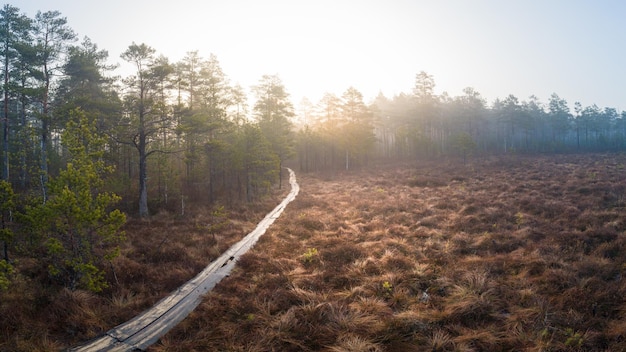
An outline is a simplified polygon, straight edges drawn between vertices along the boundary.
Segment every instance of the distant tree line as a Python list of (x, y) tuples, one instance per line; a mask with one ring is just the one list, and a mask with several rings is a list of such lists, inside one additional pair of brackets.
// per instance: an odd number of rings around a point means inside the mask
[(413, 92), (399, 94), (390, 99), (380, 94), (368, 105), (364, 104), (359, 92), (350, 87), (341, 97), (328, 93), (315, 105), (305, 101), (301, 110), (299, 123), (302, 127), (298, 134), (298, 159), (303, 171), (347, 168), (364, 165), (371, 159), (409, 160), (419, 158), (458, 157), (465, 159), (471, 155), (481, 155), (515, 153), (549, 153), (621, 151), (626, 149), (626, 113), (609, 107), (601, 108), (595, 105), (584, 107), (578, 102), (574, 103), (573, 112), (566, 100), (553, 93), (546, 105), (533, 96), (522, 102), (512, 94), (489, 105), (474, 88), (465, 88), (462, 96), (452, 97), (444, 93), (438, 96), (434, 92), (435, 82), (432, 76), (422, 71), (416, 75)]

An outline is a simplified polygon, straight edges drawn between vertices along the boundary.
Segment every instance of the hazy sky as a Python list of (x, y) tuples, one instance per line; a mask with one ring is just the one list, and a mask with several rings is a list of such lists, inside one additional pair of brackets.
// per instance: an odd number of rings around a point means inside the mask
[(424, 71), (434, 76), (437, 94), (446, 91), (452, 96), (462, 95), (462, 88), (473, 87), (489, 101), (512, 94), (525, 101), (532, 93), (545, 103), (553, 92), (566, 99), (572, 109), (575, 101), (626, 110), (626, 0), (431, 0), (181, 0), (171, 1), (149, 0), (15, 0), (9, 2), (31, 17), (38, 11), (58, 10), (68, 19), (68, 23), (81, 37), (88, 36), (102, 49), (107, 49), (111, 62), (122, 63), (120, 55), (132, 42), (149, 44), (172, 61), (178, 61), (189, 51), (197, 50), (203, 58), (214, 52), (231, 82), (241, 84), (245, 89), (256, 83), (263, 74), (279, 74), (296, 107), (305, 95), (315, 104), (325, 91), (341, 95), (350, 85), (361, 91), (367, 101), (381, 92), (389, 97), (402, 92), (411, 92), (417, 72)]

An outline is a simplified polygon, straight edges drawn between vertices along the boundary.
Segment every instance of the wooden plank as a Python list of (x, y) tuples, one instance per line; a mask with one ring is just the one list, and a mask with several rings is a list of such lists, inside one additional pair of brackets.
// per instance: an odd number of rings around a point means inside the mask
[(287, 205), (294, 200), (299, 192), (299, 187), (293, 170), (288, 169), (290, 175), (289, 179), (291, 190), (281, 203), (270, 212), (260, 221), (255, 229), (231, 247), (196, 276), (149, 309), (130, 320), (113, 328), (103, 335), (70, 350), (79, 352), (114, 351), (128, 351), (143, 350), (156, 342), (162, 336), (175, 326), (199, 305), (204, 295), (215, 287), (224, 277), (228, 276), (238, 259), (250, 249), (281, 214)]

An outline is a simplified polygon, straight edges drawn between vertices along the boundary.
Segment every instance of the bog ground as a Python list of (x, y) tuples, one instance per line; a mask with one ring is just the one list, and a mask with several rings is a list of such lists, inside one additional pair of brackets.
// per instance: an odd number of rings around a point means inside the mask
[(335, 175), (300, 175), (301, 193), (252, 251), (242, 258), (234, 273), (217, 287), (191, 316), (150, 350), (154, 351), (225, 350), (244, 351), (474, 351), (499, 350), (546, 351), (613, 351), (626, 349), (625, 297), (626, 283), (622, 278), (626, 265), (626, 213), (624, 208), (626, 156), (619, 154), (498, 157), (462, 163), (428, 163), (380, 166), (373, 170)]
[[(148, 350), (153, 351), (610, 351), (626, 350), (626, 281), (622, 278), (626, 269), (626, 154), (582, 154), (528, 157), (512, 156), (442, 162), (417, 162), (382, 165), (357, 171), (328, 174), (297, 174), (301, 192), (250, 252), (242, 257), (231, 276), (222, 281), (189, 317)], [(2, 305), (2, 350), (58, 350), (74, 345), (107, 330), (144, 309), (188, 279), (254, 227), (264, 214), (276, 205), (281, 193), (263, 203), (225, 210), (206, 209), (184, 219), (172, 214), (163, 214), (158, 220), (129, 222), (126, 229), (129, 242), (115, 262), (111, 288), (100, 295), (64, 289), (59, 295), (24, 289), (25, 295), (6, 293)]]

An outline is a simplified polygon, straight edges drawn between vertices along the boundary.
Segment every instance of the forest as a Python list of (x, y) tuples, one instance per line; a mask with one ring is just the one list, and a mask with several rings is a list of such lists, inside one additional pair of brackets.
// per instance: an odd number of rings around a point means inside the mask
[(626, 113), (610, 107), (586, 106), (568, 102), (554, 92), (546, 103), (533, 96), (523, 99), (510, 95), (489, 103), (474, 89), (468, 86), (459, 97), (435, 93), (435, 78), (423, 70), (416, 74), (413, 90), (389, 98), (381, 94), (368, 102), (356, 87), (349, 87), (341, 94), (327, 92), (319, 102), (301, 101), (295, 106), (279, 75), (263, 75), (252, 88), (232, 84), (214, 54), (204, 57), (191, 49), (180, 62), (172, 62), (148, 44), (131, 42), (120, 58), (135, 69), (128, 77), (115, 76), (107, 51), (86, 37), (81, 40), (58, 11), (39, 12), (32, 19), (21, 13), (19, 8), (6, 4), (0, 11), (2, 101), (0, 159), (0, 208), (2, 253), (0, 263), (0, 291), (8, 291), (20, 273), (15, 258), (28, 265), (47, 286), (100, 293), (109, 286), (111, 262), (120, 252), (128, 219), (146, 219), (165, 211), (184, 216), (194, 206), (214, 207), (218, 219), (224, 206), (234, 207), (261, 202), (283, 186), (282, 167), (289, 166), (301, 173), (323, 173), (332, 176), (344, 172), (361, 172), (378, 163), (417, 161), (466, 163), (499, 155), (541, 155), (596, 152), (618, 152), (626, 150)]

